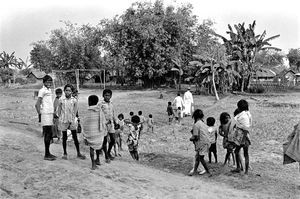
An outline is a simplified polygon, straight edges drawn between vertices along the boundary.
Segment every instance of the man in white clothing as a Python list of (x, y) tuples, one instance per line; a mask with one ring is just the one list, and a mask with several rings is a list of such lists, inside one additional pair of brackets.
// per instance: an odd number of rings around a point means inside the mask
[[(179, 109), (183, 110), (184, 106), (184, 102), (181, 96), (180, 97), (180, 92), (179, 94), (178, 92), (177, 97), (174, 98), (176, 99), (174, 99), (172, 104), (175, 105), (176, 109), (175, 111), (175, 115), (177, 115), (178, 109), (179, 106), (181, 108)], [(182, 110), (181, 112), (181, 119), (183, 116), (183, 111)]]
[(188, 116), (191, 116), (192, 112), (193, 102), (194, 104), (192, 93), (190, 91), (190, 87), (188, 87), (188, 89), (184, 94), (183, 101), (184, 99), (184, 114)]

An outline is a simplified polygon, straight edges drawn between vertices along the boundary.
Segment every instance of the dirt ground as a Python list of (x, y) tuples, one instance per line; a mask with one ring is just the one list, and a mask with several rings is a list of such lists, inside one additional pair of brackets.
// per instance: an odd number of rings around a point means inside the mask
[[(184, 118), (182, 125), (174, 124), (170, 126), (167, 122), (166, 109), (167, 102), (172, 100), (176, 96), (176, 92), (162, 91), (164, 98), (158, 100), (160, 91), (147, 90), (141, 91), (114, 91), (112, 99), (117, 113), (122, 113), (127, 117), (129, 112), (142, 110), (145, 116), (151, 113), (154, 117), (155, 125), (154, 134), (146, 132), (142, 135), (139, 149), (141, 156), (140, 162), (133, 161), (126, 150), (122, 151), (122, 157), (118, 157), (110, 164), (106, 164), (101, 156), (102, 165), (95, 171), (90, 170), (90, 159), (82, 160), (76, 158), (74, 145), (72, 141), (68, 143), (69, 160), (61, 160), (62, 150), (61, 142), (50, 145), (52, 153), (58, 156), (57, 160), (51, 162), (43, 160), (44, 147), (41, 132), (36, 113), (34, 109), (33, 89), (0, 89), (0, 178), (1, 182), (0, 187), (1, 198), (181, 198), (300, 198), (300, 176), (298, 164), (282, 165), (282, 144), (295, 125), (300, 119), (300, 93), (286, 93), (250, 96), (234, 95), (223, 96), (216, 104), (212, 96), (194, 96), (195, 106), (204, 110), (205, 117), (212, 116), (218, 119), (220, 113), (224, 111), (233, 113), (237, 101), (243, 98), (248, 100), (250, 104), (250, 110), (254, 119), (253, 130), (251, 134), (252, 144), (250, 148), (250, 164), (251, 168), (248, 176), (241, 174), (231, 174), (230, 170), (235, 166), (231, 165), (222, 166), (225, 153), (222, 147), (222, 139), (218, 137), (218, 155), (219, 163), (207, 164), (212, 171), (213, 177), (201, 176), (186, 176), (192, 166), (194, 153), (192, 145), (189, 141), (192, 118)], [(87, 96), (91, 94), (101, 95), (101, 90), (81, 90), (80, 95), (80, 116), (84, 117), (87, 106)], [(88, 147), (81, 143), (81, 149), (88, 157)]]

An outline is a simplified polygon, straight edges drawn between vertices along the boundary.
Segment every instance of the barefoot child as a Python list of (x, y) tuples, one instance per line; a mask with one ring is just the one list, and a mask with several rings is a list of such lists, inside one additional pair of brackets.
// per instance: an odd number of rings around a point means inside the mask
[[(90, 156), (92, 164), (92, 168), (90, 169), (95, 170), (97, 167), (97, 165), (100, 165), (100, 159), (99, 157), (103, 139), (104, 137), (107, 133), (106, 124), (106, 120), (104, 114), (101, 109), (97, 105), (99, 100), (97, 96), (96, 95), (92, 95), (88, 97), (88, 110), (86, 115), (85, 116), (83, 124), (83, 135), (85, 142), (90, 148)], [(96, 159), (94, 159), (94, 154), (96, 150)]]
[(168, 120), (169, 124), (169, 126), (172, 122), (174, 117), (174, 113), (172, 105), (172, 102), (169, 101), (168, 103), (167, 110), (168, 117), (169, 121)]
[(134, 160), (139, 160), (138, 148), (138, 144), (140, 132), (141, 126), (140, 122), (140, 118), (136, 115), (132, 117), (131, 122), (129, 122), (127, 123), (129, 128), (129, 133), (127, 141), (127, 143), (130, 154)]
[(42, 127), (43, 134), (44, 138), (45, 152), (44, 160), (48, 160), (51, 161), (56, 159), (56, 156), (52, 155), (50, 152), (50, 144), (52, 139), (52, 135), (54, 111), (52, 96), (51, 85), (52, 87), (52, 77), (46, 74), (43, 78), (43, 87), (39, 90), (37, 102), (36, 101), (35, 107), (39, 117)]
[(232, 135), (235, 127), (234, 122), (232, 122), (229, 113), (225, 112), (222, 112), (220, 116), (220, 122), (221, 124), (219, 128), (219, 133), (223, 138), (223, 148), (227, 150), (225, 157), (224, 164), (225, 166), (227, 162), (230, 162), (230, 155), (232, 155), (233, 161), (233, 165), (235, 162), (235, 157), (233, 151), (235, 147), (235, 145), (230, 138), (230, 135)]
[(206, 121), (208, 128), (208, 132), (211, 143), (209, 149), (208, 158), (209, 156), (209, 163), (211, 163), (211, 156), (212, 152), (214, 154), (215, 162), (215, 163), (219, 162), (217, 160), (217, 146), (216, 146), (218, 130), (217, 127), (213, 126), (215, 125), (215, 118), (211, 117), (208, 117)]
[(65, 98), (61, 98), (59, 101), (58, 110), (59, 124), (59, 128), (62, 132), (63, 136), (63, 143), (62, 141), (63, 149), (64, 153), (62, 158), (66, 160), (68, 159), (67, 152), (67, 141), (68, 137), (67, 134), (67, 130), (70, 130), (72, 134), (72, 138), (73, 138), (77, 153), (77, 157), (81, 159), (85, 159), (85, 156), (82, 154), (80, 152), (79, 144), (77, 136), (77, 124), (75, 118), (76, 118), (76, 114), (78, 110), (78, 106), (77, 101), (76, 99), (72, 97), (72, 85), (68, 84), (64, 87)]
[(56, 96), (56, 97), (53, 104), (54, 108), (54, 114), (55, 112), (53, 122), (54, 123), (53, 130), (53, 138), (57, 138), (59, 143), (59, 141), (61, 137), (61, 130), (60, 132), (58, 125), (59, 127), (59, 120), (57, 116), (57, 112), (59, 101), (59, 100), (61, 97), (63, 92), (61, 88), (59, 88), (55, 90)]
[(198, 109), (194, 111), (193, 116), (194, 121), (193, 130), (193, 134), (191, 138), (190, 139), (194, 144), (196, 153), (195, 156), (194, 166), (192, 170), (190, 171), (189, 175), (191, 176), (195, 174), (196, 174), (200, 161), (206, 172), (210, 175), (209, 169), (208, 168), (204, 159), (205, 154), (207, 154), (209, 145), (210, 145), (210, 141), (208, 135), (208, 127), (203, 121), (204, 115), (202, 111), (203, 110)]
[(147, 131), (148, 133), (150, 129), (152, 134), (153, 133), (154, 125), (153, 117), (152, 114), (149, 114), (149, 118), (147, 119), (147, 123), (148, 127)]
[(231, 172), (238, 173), (242, 170), (241, 167), (240, 155), (239, 154), (241, 148), (243, 148), (245, 161), (245, 172), (246, 176), (248, 174), (249, 164), (249, 152), (248, 154), (249, 145), (251, 145), (250, 137), (249, 135), (250, 129), (252, 125), (252, 117), (249, 111), (249, 106), (247, 101), (243, 99), (239, 101), (238, 100), (237, 107), (239, 111), (239, 112), (234, 118), (236, 122), (236, 130), (234, 134), (233, 139), (236, 145), (237, 145), (235, 150), (236, 162), (236, 166), (237, 166), (235, 170), (231, 170), (233, 171)]
[[(115, 156), (121, 156), (120, 151), (123, 150), (122, 147), (122, 139), (124, 127), (125, 123), (124, 120), (124, 116), (122, 113), (118, 115), (118, 118), (116, 122), (115, 133), (115, 147), (114, 145)], [(118, 155), (117, 152), (117, 147), (118, 149)]]

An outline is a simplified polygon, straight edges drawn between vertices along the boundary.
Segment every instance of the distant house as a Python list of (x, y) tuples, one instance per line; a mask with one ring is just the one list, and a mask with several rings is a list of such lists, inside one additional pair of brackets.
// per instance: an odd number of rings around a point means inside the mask
[(273, 81), (276, 75), (276, 74), (273, 70), (265, 68), (261, 68), (259, 69), (254, 73), (252, 77), (252, 81)]
[(34, 70), (32, 70), (27, 76), (28, 79), (31, 79), (42, 80), (43, 78), (46, 74), (44, 71)]
[(298, 75), (295, 74), (297, 73), (290, 69), (286, 69), (284, 70), (277, 75), (276, 76), (274, 79), (274, 82), (287, 85), (296, 85), (296, 83), (299, 79), (298, 80)]

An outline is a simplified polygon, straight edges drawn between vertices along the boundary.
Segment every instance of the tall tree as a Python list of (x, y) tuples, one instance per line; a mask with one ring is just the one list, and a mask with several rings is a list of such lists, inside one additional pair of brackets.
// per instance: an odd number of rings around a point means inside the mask
[(295, 69), (299, 71), (300, 71), (300, 48), (296, 48), (298, 49), (290, 49), (288, 55), (287, 53), (287, 57), (291, 66), (295, 68), (292, 69)]

